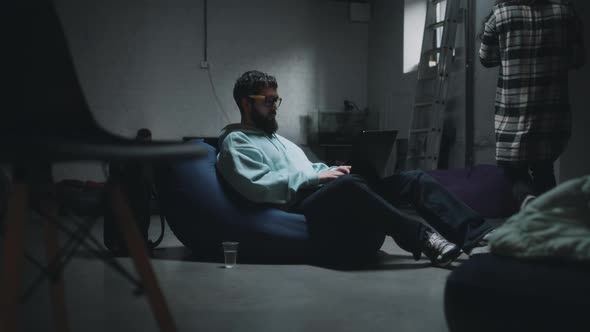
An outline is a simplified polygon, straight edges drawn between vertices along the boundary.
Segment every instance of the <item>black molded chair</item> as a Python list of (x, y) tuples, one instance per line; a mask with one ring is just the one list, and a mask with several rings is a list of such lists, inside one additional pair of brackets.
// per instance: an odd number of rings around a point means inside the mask
[[(68, 330), (61, 272), (61, 250), (58, 246), (57, 204), (51, 174), (51, 166), (53, 162), (90, 160), (111, 162), (148, 161), (152, 162), (168, 160), (197, 158), (206, 153), (197, 146), (171, 142), (141, 143), (114, 135), (100, 128), (92, 117), (77, 78), (65, 36), (52, 0), (30, 0), (26, 1), (10, 1), (4, 4), (0, 15), (7, 28), (8, 39), (3, 40), (4, 60), (2, 78), (10, 89), (4, 98), (0, 120), (0, 163), (10, 164), (13, 169), (13, 179), (9, 195), (6, 222), (4, 226), (3, 262), (0, 289), (0, 331), (12, 331), (18, 328), (18, 309), (21, 296), (19, 294), (25, 258), (24, 241), (25, 221), (29, 207), (36, 210), (47, 220), (44, 229), (49, 266), (43, 269), (51, 276), (52, 285), (50, 291), (56, 331)], [(175, 325), (150, 263), (145, 245), (133, 220), (133, 215), (115, 178), (110, 178), (107, 187), (108, 197), (145, 292), (161, 330), (170, 331), (175, 330)], [(77, 232), (79, 242), (88, 232)]]

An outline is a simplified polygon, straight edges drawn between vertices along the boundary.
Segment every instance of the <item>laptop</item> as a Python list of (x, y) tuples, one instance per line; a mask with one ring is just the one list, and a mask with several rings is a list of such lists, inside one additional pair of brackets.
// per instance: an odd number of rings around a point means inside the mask
[(376, 178), (381, 178), (385, 171), (394, 148), (398, 132), (397, 130), (364, 130), (354, 138), (352, 145), (352, 153), (349, 162), (352, 167), (352, 172), (363, 176), (369, 179)]

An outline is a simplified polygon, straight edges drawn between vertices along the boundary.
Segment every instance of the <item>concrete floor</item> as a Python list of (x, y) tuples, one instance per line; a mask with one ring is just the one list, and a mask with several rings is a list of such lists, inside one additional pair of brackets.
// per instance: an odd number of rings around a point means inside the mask
[[(383, 246), (379, 263), (371, 268), (349, 271), (337, 270), (303, 264), (240, 264), (232, 269), (225, 269), (220, 262), (204, 262), (191, 259), (189, 253), (167, 228), (166, 236), (152, 261), (177, 325), (180, 331), (367, 331), (426, 332), (447, 331), (443, 309), (443, 293), (445, 280), (451, 269), (432, 268), (427, 260), (415, 261), (388, 238)], [(73, 331), (158, 331), (157, 326), (145, 298), (132, 295), (132, 285), (104, 264), (82, 251), (76, 255), (65, 271), (66, 293), (70, 323)], [(52, 331), (46, 282), (33, 296), (28, 299), (23, 309), (22, 321), (26, 331)], [(31, 222), (29, 243), (41, 243), (41, 236), (37, 222)], [(27, 263), (27, 285), (36, 275), (35, 268)], [(100, 222), (93, 230), (98, 239), (102, 239), (102, 226)], [(121, 258), (120, 262), (128, 268), (132, 267), (129, 258)], [(152, 227), (152, 238), (156, 237), (160, 227)], [(41, 248), (30, 248), (33, 253), (42, 254)], [(463, 254), (455, 265), (469, 258)]]

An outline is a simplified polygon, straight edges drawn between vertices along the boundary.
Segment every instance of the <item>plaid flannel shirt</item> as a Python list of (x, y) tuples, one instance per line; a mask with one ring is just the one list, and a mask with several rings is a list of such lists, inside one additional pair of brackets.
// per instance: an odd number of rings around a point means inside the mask
[(568, 98), (568, 69), (583, 65), (583, 53), (577, 50), (581, 45), (581, 30), (572, 7), (562, 4), (551, 3), (533, 6), (519, 5), (512, 2), (506, 2), (493, 7), (493, 13), (485, 24), (479, 56), (482, 64), (487, 67), (500, 66), (495, 102), (496, 159), (499, 165), (524, 165), (530, 162), (556, 160), (565, 148), (571, 132), (571, 116)]

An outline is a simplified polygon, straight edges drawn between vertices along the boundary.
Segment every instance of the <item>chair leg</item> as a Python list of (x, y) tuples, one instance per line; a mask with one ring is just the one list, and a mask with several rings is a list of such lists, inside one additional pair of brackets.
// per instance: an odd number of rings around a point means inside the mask
[(12, 184), (11, 192), (8, 201), (8, 208), (6, 216), (4, 247), (4, 259), (1, 273), (0, 288), (0, 330), (6, 332), (19, 330), (19, 303), (25, 256), (24, 250), (25, 236), (25, 225), (27, 217), (28, 205), (28, 188), (26, 184)]
[(141, 237), (127, 199), (118, 184), (113, 183), (108, 186), (108, 195), (113, 212), (126, 243), (130, 255), (133, 260), (136, 269), (142, 281), (147, 296), (153, 312), (156, 317), (161, 331), (176, 331), (176, 327), (170, 312), (165, 298), (160, 288), (148, 256), (147, 250), (145, 242)]
[(59, 247), (58, 238), (58, 231), (57, 226), (54, 221), (58, 218), (58, 210), (57, 206), (54, 186), (50, 185), (47, 194), (40, 203), (40, 211), (44, 217), (44, 226), (43, 230), (46, 244), (46, 249), (47, 261), (57, 263), (53, 266), (48, 266), (48, 270), (53, 274), (49, 279), (50, 285), (50, 295), (52, 307), (52, 311), (54, 326), (56, 332), (65, 332), (70, 331), (67, 316), (67, 310), (63, 277), (62, 271), (59, 267), (60, 260), (55, 259), (58, 254)]

